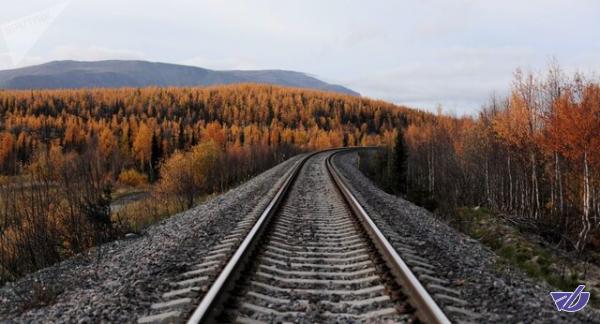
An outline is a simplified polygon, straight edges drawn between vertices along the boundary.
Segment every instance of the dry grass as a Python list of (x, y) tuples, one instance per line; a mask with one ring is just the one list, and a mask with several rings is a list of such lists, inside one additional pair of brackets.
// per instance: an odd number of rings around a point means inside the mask
[(139, 232), (146, 227), (179, 212), (185, 210), (185, 206), (178, 202), (177, 199), (167, 197), (163, 195), (152, 193), (144, 198), (126, 204), (112, 215), (114, 221), (119, 227), (121, 232)]

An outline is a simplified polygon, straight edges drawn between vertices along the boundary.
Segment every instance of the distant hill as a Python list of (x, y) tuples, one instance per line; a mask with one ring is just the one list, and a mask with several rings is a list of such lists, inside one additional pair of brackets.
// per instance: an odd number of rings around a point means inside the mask
[(100, 87), (100, 88), (162, 86), (204, 86), (221, 84), (244, 83), (266, 83), (293, 87), (317, 89), (359, 96), (357, 92), (342, 86), (327, 83), (303, 73), (283, 70), (259, 70), (245, 71), (239, 70), (219, 71), (190, 66), (142, 61), (108, 60), (91, 62), (71, 61), (56, 61), (29, 67), (0, 71), (0, 88), (9, 89), (43, 89)]

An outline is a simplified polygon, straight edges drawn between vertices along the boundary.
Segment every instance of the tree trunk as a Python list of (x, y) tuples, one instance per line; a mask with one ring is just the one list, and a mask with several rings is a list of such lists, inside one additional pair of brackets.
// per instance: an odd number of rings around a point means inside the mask
[(562, 218), (563, 215), (564, 205), (563, 193), (562, 178), (560, 165), (560, 161), (558, 153), (559, 152), (555, 152), (556, 181), (557, 183), (557, 197), (559, 208), (559, 212)]
[(512, 177), (511, 164), (511, 160), (510, 155), (508, 155), (507, 162), (508, 173), (509, 181), (509, 203), (508, 208), (511, 212), (513, 209), (513, 184)]
[(524, 215), (525, 215), (528, 208), (529, 201), (527, 184), (528, 184), (527, 178), (525, 169), (522, 175), (521, 182), (521, 190), (520, 213)]
[(531, 152), (531, 165), (532, 171), (531, 178), (532, 184), (531, 193), (531, 197), (532, 210), (533, 218), (537, 220), (539, 217), (539, 208), (540, 204), (539, 199), (539, 194), (537, 174), (537, 165), (536, 161), (535, 152)]
[(485, 181), (486, 201), (487, 205), (491, 207), (492, 204), (491, 203), (490, 186), (489, 175), (489, 162), (487, 158), (486, 157), (485, 166)]
[(435, 177), (434, 160), (433, 147), (431, 147), (429, 154), (428, 168), (429, 184), (429, 193), (433, 193), (435, 186)]
[(583, 205), (582, 224), (582, 228), (579, 234), (579, 238), (576, 246), (577, 250), (582, 251), (584, 249), (590, 227), (590, 221), (589, 217), (590, 211), (590, 190), (589, 169), (588, 162), (587, 149), (584, 153), (584, 164), (583, 177), (584, 181), (583, 196)]

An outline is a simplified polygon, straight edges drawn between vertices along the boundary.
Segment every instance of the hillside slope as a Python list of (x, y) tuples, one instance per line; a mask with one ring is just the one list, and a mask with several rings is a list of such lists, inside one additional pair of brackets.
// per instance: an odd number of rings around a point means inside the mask
[(262, 70), (244, 71), (240, 70), (222, 71), (211, 70), (197, 67), (172, 64), (141, 61), (130, 61), (110, 60), (91, 62), (69, 61), (56, 61), (44, 64), (16, 69), (0, 71), (0, 88), (9, 89), (46, 89), (69, 88), (91, 88), (98, 87), (103, 88), (126, 87), (167, 86), (205, 86), (221, 84), (244, 83), (266, 83), (292, 87), (309, 88), (342, 93), (359, 96), (357, 92), (339, 85), (330, 84), (300, 72), (280, 70)]

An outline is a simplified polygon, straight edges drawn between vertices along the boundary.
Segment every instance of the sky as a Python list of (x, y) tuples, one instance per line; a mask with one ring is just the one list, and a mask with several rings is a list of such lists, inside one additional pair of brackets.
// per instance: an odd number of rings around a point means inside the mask
[(265, 0), (160, 0), (3, 0), (0, 12), (0, 70), (60, 60), (138, 59), (191, 65), (214, 69), (281, 69), (305, 72), (326, 81), (350, 87), (365, 96), (432, 111), (441, 106), (444, 111), (460, 115), (476, 113), (492, 94), (505, 95), (509, 91), (513, 73), (518, 68), (539, 72), (544, 70), (550, 61), (555, 60), (568, 72), (577, 71), (588, 73), (600, 72), (600, 1), (590, 0), (469, 1), (465, 0), (366, 1), (336, 0), (269, 1)]

